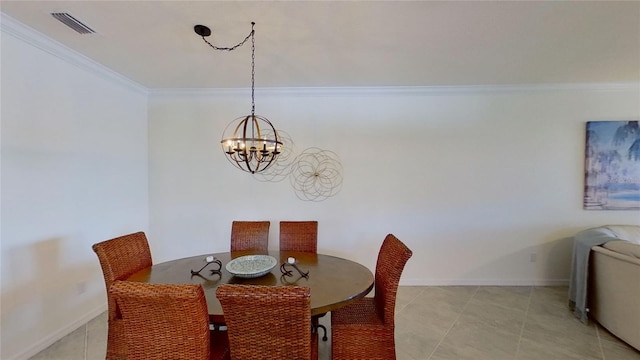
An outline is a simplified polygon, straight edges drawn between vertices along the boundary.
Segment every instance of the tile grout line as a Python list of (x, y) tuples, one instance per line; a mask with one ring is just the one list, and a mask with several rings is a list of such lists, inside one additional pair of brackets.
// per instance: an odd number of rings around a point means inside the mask
[(600, 334), (599, 328), (596, 323), (595, 326), (596, 334), (597, 340), (598, 338), (598, 343), (601, 354), (603, 360), (607, 360), (606, 359), (602, 345), (602, 340)]
[(516, 350), (514, 357), (514, 360), (517, 360), (519, 354), (520, 348), (521, 343), (524, 330), (528, 316), (529, 311), (531, 304), (531, 302), (535, 288), (535, 286), (532, 286), (530, 292), (526, 310), (525, 313), (523, 322), (521, 327), (517, 345)]
[(84, 346), (84, 360), (87, 360), (88, 352), (88, 322), (84, 325), (85, 327)]
[[(398, 308), (396, 312), (394, 315), (394, 317), (402, 312), (406, 307), (412, 303), (423, 293), (425, 292), (424, 287), (420, 287), (421, 289), (419, 293), (403, 306), (399, 310)], [(395, 335), (395, 330), (394, 332), (394, 337)], [(397, 349), (396, 352), (397, 354)], [(413, 355), (412, 358), (413, 360)]]
[(430, 360), (435, 352), (436, 352), (438, 348), (449, 334), (450, 330), (452, 329), (466, 309), (469, 304), (474, 297), (477, 293), (479, 289), (479, 286), (476, 286), (474, 291), (456, 318), (449, 327), (438, 343), (434, 348), (427, 359), (428, 360)]
[(396, 313), (398, 314), (403, 310), (409, 305), (412, 303), (425, 291), (423, 287), (418, 294), (414, 297), (408, 303), (403, 306), (401, 307), (403, 308), (398, 309)]

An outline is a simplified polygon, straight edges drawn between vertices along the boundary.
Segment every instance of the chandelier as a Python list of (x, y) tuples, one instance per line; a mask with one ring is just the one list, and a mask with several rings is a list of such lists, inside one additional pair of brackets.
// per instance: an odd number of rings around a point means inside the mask
[(231, 47), (217, 47), (204, 38), (211, 35), (211, 30), (203, 25), (196, 25), (194, 29), (195, 33), (201, 36), (205, 43), (215, 50), (221, 50), (232, 51), (241, 46), (251, 39), (251, 115), (242, 116), (229, 123), (225, 129), (220, 143), (225, 156), (233, 165), (242, 170), (254, 174), (265, 170), (275, 163), (281, 153), (283, 144), (273, 124), (266, 118), (255, 114), (255, 32), (254, 28), (255, 22), (251, 22), (251, 32), (243, 41)]

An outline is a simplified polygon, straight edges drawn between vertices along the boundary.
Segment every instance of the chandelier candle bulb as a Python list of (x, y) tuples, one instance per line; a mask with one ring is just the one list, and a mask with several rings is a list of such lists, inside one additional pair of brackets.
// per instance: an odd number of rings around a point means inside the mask
[(210, 263), (214, 261), (214, 257), (212, 256), (207, 256), (206, 258), (206, 262)]
[(296, 263), (296, 259), (293, 257), (289, 257), (287, 261), (289, 262), (287, 263), (292, 265)]

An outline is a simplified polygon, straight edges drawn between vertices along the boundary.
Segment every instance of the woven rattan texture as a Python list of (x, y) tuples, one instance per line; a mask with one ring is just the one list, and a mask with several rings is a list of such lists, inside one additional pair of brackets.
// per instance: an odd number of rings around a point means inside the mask
[(97, 255), (101, 266), (105, 282), (107, 292), (108, 310), (108, 328), (107, 351), (107, 359), (112, 360), (126, 359), (127, 350), (124, 338), (124, 330), (120, 314), (112, 297), (108, 291), (113, 282), (117, 280), (122, 280), (127, 278), (134, 273), (152, 265), (152, 259), (147, 239), (144, 232), (137, 232), (101, 242), (93, 245), (92, 248)]
[(262, 253), (266, 253), (268, 250), (268, 239), (270, 223), (269, 221), (232, 221), (231, 240), (231, 244), (230, 248), (232, 252), (237, 251), (254, 251)]
[[(189, 284), (175, 285), (154, 284), (124, 281), (115, 281), (110, 290), (122, 312), (128, 352), (128, 360), (195, 360), (228, 359), (228, 345), (223, 332), (210, 332), (208, 312), (204, 292), (202, 286)], [(211, 333), (216, 335), (215, 341), (211, 342)]]
[[(279, 238), (279, 249), (282, 251), (291, 251), (300, 252), (317, 253), (317, 239), (318, 221), (280, 221)], [(316, 331), (323, 330), (323, 340), (327, 341), (327, 330), (323, 325), (319, 324), (319, 318), (324, 316), (326, 314), (322, 314), (312, 318), (313, 326)]]
[(372, 359), (389, 360), (396, 359), (394, 333), (394, 314), (397, 291), (400, 277), (407, 261), (412, 255), (412, 251), (393, 235), (389, 234), (385, 239), (380, 249), (376, 265), (375, 278), (375, 292), (373, 298), (364, 298), (331, 313), (332, 360), (341, 360)]
[(256, 286), (223, 284), (218, 287), (216, 294), (221, 304), (228, 330), (231, 358), (235, 360), (261, 360), (265, 359), (276, 360), (297, 360), (317, 358), (317, 334), (311, 332), (310, 288), (298, 286)]
[(302, 252), (317, 253), (317, 239), (318, 221), (281, 221), (280, 224), (279, 247), (281, 251), (291, 251)]

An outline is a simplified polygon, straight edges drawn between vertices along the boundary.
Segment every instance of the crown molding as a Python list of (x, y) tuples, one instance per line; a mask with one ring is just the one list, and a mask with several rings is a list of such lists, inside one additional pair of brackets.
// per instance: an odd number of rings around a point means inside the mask
[(148, 89), (116, 72), (93, 60), (48, 37), (37, 31), (12, 18), (4, 13), (0, 12), (0, 31), (4, 34), (9, 35), (56, 57), (83, 70), (99, 76), (105, 79), (116, 83), (143, 94), (148, 94)]
[[(434, 96), (441, 95), (468, 95), (490, 93), (512, 94), (531, 92), (559, 92), (563, 91), (594, 92), (640, 91), (640, 83), (630, 83), (582, 83), (548, 84), (498, 85), (443, 86), (391, 86), (369, 87), (290, 87), (268, 88), (256, 88), (256, 92), (261, 96), (342, 96), (375, 96), (398, 95)], [(179, 97), (184, 96), (192, 97), (199, 96), (244, 96), (250, 94), (250, 88), (201, 88), (199, 89), (149, 89), (149, 94), (153, 97), (175, 96)]]

